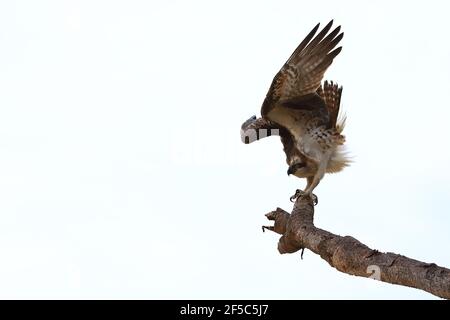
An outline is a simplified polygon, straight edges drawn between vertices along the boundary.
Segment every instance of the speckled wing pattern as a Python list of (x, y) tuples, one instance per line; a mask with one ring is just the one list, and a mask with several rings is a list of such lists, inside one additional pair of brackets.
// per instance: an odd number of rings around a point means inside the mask
[(326, 128), (331, 128), (336, 129), (336, 126), (339, 113), (340, 103), (343, 88), (332, 82), (325, 81), (323, 87), (321, 85), (317, 91), (317, 94), (324, 100), (327, 107), (328, 112), (329, 116), (329, 122)]

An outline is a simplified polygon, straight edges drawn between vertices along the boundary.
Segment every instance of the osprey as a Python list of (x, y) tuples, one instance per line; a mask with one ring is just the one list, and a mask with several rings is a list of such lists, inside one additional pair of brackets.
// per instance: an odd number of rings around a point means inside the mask
[(261, 118), (252, 117), (243, 123), (241, 130), (241, 136), (244, 143), (249, 143), (271, 135), (279, 135), (286, 154), (286, 161), (289, 167), (287, 173), (307, 180), (306, 187), (303, 192), (297, 191), (291, 200), (299, 195), (312, 198), (316, 204), (318, 199), (311, 193), (326, 173), (339, 172), (350, 163), (343, 146), (346, 138), (342, 135), (345, 123), (345, 116), (338, 119), (342, 88), (332, 82), (325, 81), (322, 87), (321, 83), (325, 72), (332, 63), (333, 59), (340, 53), (342, 47), (335, 48), (343, 37), (339, 26), (328, 34), (334, 21), (330, 21), (316, 36), (320, 24), (317, 24), (298, 46), (281, 69), (275, 76), (261, 108)]

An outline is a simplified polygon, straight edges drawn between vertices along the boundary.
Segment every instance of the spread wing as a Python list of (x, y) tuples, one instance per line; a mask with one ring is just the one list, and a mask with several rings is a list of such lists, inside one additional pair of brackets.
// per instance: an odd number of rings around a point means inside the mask
[(262, 107), (261, 112), (262, 116), (285, 127), (295, 136), (301, 134), (301, 128), (297, 130), (296, 127), (303, 127), (307, 124), (303, 121), (317, 120), (317, 125), (329, 124), (329, 113), (323, 98), (319, 96), (316, 92), (319, 88), (325, 72), (331, 64), (333, 60), (340, 52), (342, 47), (335, 48), (343, 37), (339, 26), (327, 35), (331, 28), (333, 21), (331, 21), (316, 35), (319, 28), (319, 24), (315, 26), (295, 50), (287, 61), (276, 75), (273, 81)]

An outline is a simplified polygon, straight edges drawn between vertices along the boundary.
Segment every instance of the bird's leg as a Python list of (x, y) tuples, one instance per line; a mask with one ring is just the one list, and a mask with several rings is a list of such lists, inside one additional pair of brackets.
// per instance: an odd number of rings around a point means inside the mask
[[(305, 190), (302, 195), (303, 196), (309, 197), (313, 200), (313, 204), (316, 205), (318, 204), (318, 198), (316, 195), (312, 194), (312, 191), (311, 187), (313, 183), (314, 179), (315, 176), (309, 176), (305, 179), (307, 179), (307, 184), (305, 188)], [(311, 190), (311, 192), (307, 193), (306, 194), (307, 190)]]
[[(297, 188), (294, 195), (290, 197), (290, 201), (293, 202), (299, 197), (300, 197), (304, 196), (305, 192), (305, 191), (298, 189)], [(306, 178), (307, 180), (307, 184), (305, 188), (305, 190), (307, 190), (311, 184), (313, 180), (313, 178), (314, 177), (310, 176)], [(317, 198), (316, 196), (316, 201), (314, 202), (317, 202)]]
[(305, 191), (310, 188), (311, 185), (313, 181), (314, 176), (309, 176), (305, 179), (307, 179), (307, 183), (305, 187)]
[(311, 193), (319, 183), (324, 176), (326, 171), (326, 166), (328, 162), (329, 161), (322, 161), (320, 164), (316, 173), (313, 177), (308, 177), (307, 180), (307, 187), (306, 187), (303, 195), (301, 195), (305, 197), (309, 197), (313, 200), (313, 204), (316, 205), (318, 204), (318, 197)]

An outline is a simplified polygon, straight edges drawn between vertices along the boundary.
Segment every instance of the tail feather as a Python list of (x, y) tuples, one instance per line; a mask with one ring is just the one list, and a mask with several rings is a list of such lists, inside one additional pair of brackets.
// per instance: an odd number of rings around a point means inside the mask
[(336, 127), (335, 125), (336, 130), (338, 133), (342, 133), (345, 127), (346, 123), (347, 117), (345, 113), (340, 113), (338, 116), (336, 123)]
[(327, 167), (326, 172), (329, 173), (336, 173), (341, 171), (346, 167), (350, 166), (353, 162), (353, 158), (350, 156), (348, 152), (344, 146), (340, 145), (334, 152), (332, 155)]
[(337, 148), (333, 153), (327, 168), (327, 173), (335, 173), (340, 171), (351, 164), (353, 161), (346, 149), (344, 145), (345, 138), (342, 134), (345, 127), (347, 117), (344, 112), (340, 112), (340, 105), (342, 93), (342, 87), (332, 81), (325, 81), (322, 88), (322, 85), (317, 92), (325, 102), (329, 113), (329, 119), (328, 128), (334, 128), (337, 134), (336, 139)]

